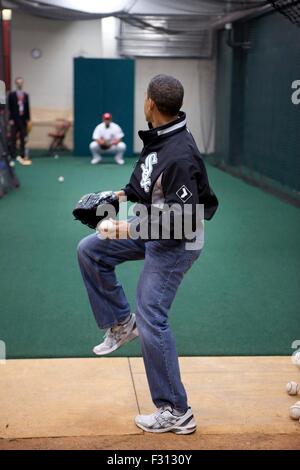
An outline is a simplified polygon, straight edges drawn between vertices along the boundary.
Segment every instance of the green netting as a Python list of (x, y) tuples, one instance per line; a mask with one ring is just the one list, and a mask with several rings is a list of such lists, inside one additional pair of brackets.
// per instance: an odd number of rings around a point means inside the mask
[(300, 189), (300, 159), (300, 105), (295, 105), (291, 99), (293, 91), (292, 84), (299, 77), (300, 63), (300, 37), (298, 28), (285, 21), (284, 17), (271, 13), (235, 26), (237, 36), (252, 43), (250, 49), (234, 48), (229, 47), (226, 42), (226, 32), (220, 32), (218, 40), (218, 78), (216, 144), (215, 162), (224, 167), (233, 168), (235, 172), (268, 186), (283, 190), (298, 198)]

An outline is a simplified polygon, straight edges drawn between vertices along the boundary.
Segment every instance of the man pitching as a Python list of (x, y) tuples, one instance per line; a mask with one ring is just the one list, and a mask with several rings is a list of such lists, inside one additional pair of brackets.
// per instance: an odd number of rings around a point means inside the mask
[[(150, 82), (145, 96), (144, 111), (150, 129), (138, 132), (144, 146), (129, 182), (124, 189), (117, 192), (120, 203), (124, 198), (143, 205), (149, 213), (153, 208), (163, 207), (169, 218), (164, 219), (162, 214), (153, 218), (138, 217), (128, 221), (113, 221), (114, 231), (104, 231), (100, 229), (100, 235), (94, 234), (83, 239), (78, 246), (78, 258), (81, 271), (95, 318), (99, 327), (106, 330), (103, 342), (94, 348), (94, 353), (98, 355), (108, 354), (139, 336), (146, 373), (153, 402), (157, 409), (153, 414), (136, 416), (135, 424), (145, 431), (157, 433), (172, 431), (177, 434), (188, 434), (196, 431), (196, 423), (181, 380), (175, 340), (168, 323), (168, 313), (182, 279), (200, 254), (201, 250), (198, 245), (193, 246), (197, 238), (188, 244), (185, 234), (178, 235), (178, 214), (188, 207), (193, 227), (197, 224), (198, 205), (204, 205), (204, 218), (211, 219), (218, 206), (217, 198), (210, 188), (204, 163), (193, 138), (186, 126), (186, 114), (180, 111), (182, 105), (184, 92), (182, 84), (173, 76), (157, 75)], [(116, 278), (115, 267), (122, 262), (144, 259), (144, 266), (137, 286), (136, 313), (132, 313), (122, 287)], [(189, 321), (189, 312), (185, 310), (182, 314), (183, 321)], [(168, 228), (164, 226), (164, 220), (169, 220)], [(177, 210), (169, 214), (173, 205)], [(168, 231), (169, 237), (161, 236)], [(139, 231), (145, 235), (136, 236)]]

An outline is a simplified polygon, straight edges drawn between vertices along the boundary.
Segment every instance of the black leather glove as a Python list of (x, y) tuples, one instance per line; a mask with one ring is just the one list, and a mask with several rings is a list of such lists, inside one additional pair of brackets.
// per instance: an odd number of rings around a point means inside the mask
[[(73, 212), (75, 219), (80, 221), (91, 228), (95, 229), (99, 222), (104, 219), (108, 217), (112, 217), (119, 212), (119, 202), (118, 198), (114, 192), (110, 191), (104, 191), (106, 192), (93, 193), (87, 194), (81, 197), (74, 209)], [(104, 206), (101, 208), (103, 216), (97, 215), (97, 210), (99, 206)]]

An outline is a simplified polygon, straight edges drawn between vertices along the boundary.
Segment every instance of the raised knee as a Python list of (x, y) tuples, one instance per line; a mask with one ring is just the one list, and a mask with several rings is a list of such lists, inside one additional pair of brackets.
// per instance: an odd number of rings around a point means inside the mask
[(91, 259), (99, 263), (104, 256), (104, 254), (106, 251), (106, 244), (107, 240), (100, 240), (96, 234), (92, 234), (84, 238), (78, 243), (77, 250), (78, 260), (84, 260)]
[(92, 247), (92, 243), (94, 242), (94, 237), (90, 235), (84, 238), (79, 242), (77, 246), (77, 250), (78, 258), (82, 258), (84, 256), (90, 251)]
[(85, 238), (83, 239), (78, 243), (77, 248), (77, 254), (80, 259), (82, 256), (85, 252), (86, 243), (85, 242)]

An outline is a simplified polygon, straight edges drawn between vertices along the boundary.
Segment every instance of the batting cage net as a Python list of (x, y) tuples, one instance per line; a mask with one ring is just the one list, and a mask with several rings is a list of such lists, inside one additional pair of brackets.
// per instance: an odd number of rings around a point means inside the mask
[(299, 26), (300, 26), (300, 0), (270, 0), (270, 2), (276, 10), (285, 16), (293, 23)]
[(17, 177), (11, 164), (10, 157), (8, 151), (6, 133), (6, 121), (5, 117), (6, 95), (5, 83), (0, 79), (0, 198), (6, 194), (11, 189), (19, 187), (19, 181)]
[(7, 150), (6, 133), (5, 118), (4, 120), (3, 110), (0, 110), (0, 198), (2, 197), (12, 189), (17, 188), (21, 185), (20, 184), (13, 167), (11, 167), (11, 162), (10, 157)]

